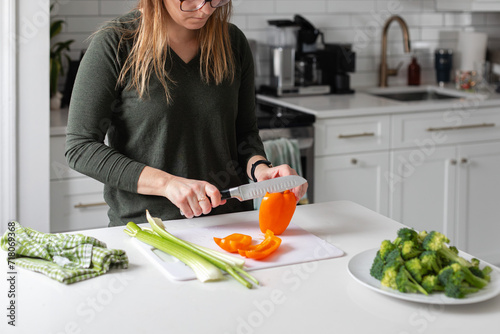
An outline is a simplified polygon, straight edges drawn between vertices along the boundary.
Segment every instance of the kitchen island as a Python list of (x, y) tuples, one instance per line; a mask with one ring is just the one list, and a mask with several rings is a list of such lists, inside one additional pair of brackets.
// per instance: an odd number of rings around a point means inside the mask
[[(484, 328), (498, 329), (500, 324), (500, 296), (478, 303), (465, 305), (432, 305), (401, 300), (375, 292), (354, 280), (348, 272), (348, 263), (356, 254), (379, 246), (382, 240), (394, 238), (401, 224), (355, 203), (347, 201), (336, 201), (297, 207), (292, 223), (339, 248), (346, 253), (342, 257), (254, 271), (252, 273), (262, 284), (250, 291), (232, 279), (209, 283), (194, 281), (175, 282), (168, 280), (162, 272), (147, 259), (121, 227), (86, 230), (82, 233), (106, 242), (109, 248), (124, 249), (128, 255), (130, 263), (129, 269), (113, 270), (102, 276), (70, 285), (64, 285), (39, 274), (18, 268), (16, 291), (16, 328), (7, 326), (6, 311), (8, 286), (5, 278), (1, 280), (2, 302), (4, 314), (1, 326), (3, 333), (221, 333), (434, 333), (444, 332), (468, 334)], [(165, 222), (167, 227), (174, 235), (177, 230), (241, 222), (254, 222), (258, 230), (258, 211)], [(286, 243), (286, 232), (282, 237)], [(7, 270), (4, 264), (4, 278)]]

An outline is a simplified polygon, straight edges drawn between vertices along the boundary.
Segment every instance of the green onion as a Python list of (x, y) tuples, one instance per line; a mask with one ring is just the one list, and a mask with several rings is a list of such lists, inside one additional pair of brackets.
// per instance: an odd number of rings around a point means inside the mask
[(217, 252), (213, 250), (210, 252), (204, 250), (199, 246), (188, 242), (173, 235), (167, 231), (161, 219), (151, 216), (148, 210), (146, 210), (146, 217), (154, 232), (163, 238), (187, 249), (207, 260), (220, 269), (225, 271), (232, 276), (239, 282), (248, 288), (252, 288), (252, 284), (243, 278), (240, 274), (244, 276), (258, 286), (259, 282), (255, 278), (242, 269), (239, 265), (235, 265), (228, 261), (221, 258), (219, 253), (216, 257), (212, 252)]
[(125, 229), (125, 233), (147, 244), (160, 250), (177, 258), (191, 268), (199, 281), (203, 282), (222, 279), (222, 272), (214, 265), (199, 255), (192, 252), (173, 242), (166, 240), (151, 232), (143, 230), (133, 222), (129, 222), (126, 227), (130, 230)]

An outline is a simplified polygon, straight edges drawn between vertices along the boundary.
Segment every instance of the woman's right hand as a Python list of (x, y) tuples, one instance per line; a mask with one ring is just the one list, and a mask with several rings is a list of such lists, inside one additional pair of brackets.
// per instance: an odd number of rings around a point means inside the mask
[(226, 200), (221, 200), (221, 195), (218, 189), (213, 185), (205, 181), (194, 180), (176, 176), (152, 167), (146, 166), (141, 173), (138, 181), (137, 192), (141, 194), (148, 195), (164, 196), (180, 209), (186, 218), (190, 218), (210, 213), (213, 208), (226, 203)]
[(202, 214), (207, 214), (211, 212), (212, 208), (225, 204), (227, 200), (221, 200), (221, 195), (218, 189), (213, 185), (205, 181), (194, 180), (175, 176), (171, 176), (164, 190), (164, 196), (170, 200), (175, 205), (179, 208), (186, 218), (192, 218), (195, 216), (199, 216)]

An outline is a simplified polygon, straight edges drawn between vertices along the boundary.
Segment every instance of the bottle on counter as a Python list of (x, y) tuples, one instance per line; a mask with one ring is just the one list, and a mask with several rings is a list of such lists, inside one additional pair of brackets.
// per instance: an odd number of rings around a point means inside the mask
[(417, 58), (414, 56), (412, 56), (412, 59), (410, 64), (408, 68), (408, 85), (411, 85), (416, 86), (420, 85), (420, 66), (417, 62)]

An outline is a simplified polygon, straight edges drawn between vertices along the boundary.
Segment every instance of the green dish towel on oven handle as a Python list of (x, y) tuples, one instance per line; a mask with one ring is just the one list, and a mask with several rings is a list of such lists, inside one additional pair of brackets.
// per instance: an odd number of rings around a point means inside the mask
[[(10, 259), (16, 266), (41, 273), (64, 284), (69, 284), (95, 277), (104, 274), (112, 268), (128, 268), (128, 257), (123, 250), (106, 248), (106, 244), (94, 238), (80, 234), (58, 234), (42, 233), (28, 227), (23, 227), (17, 222), (11, 222), (12, 226), (8, 229), (0, 240), (0, 246), (3, 250), (8, 251)], [(14, 259), (11, 253), (14, 244)]]

